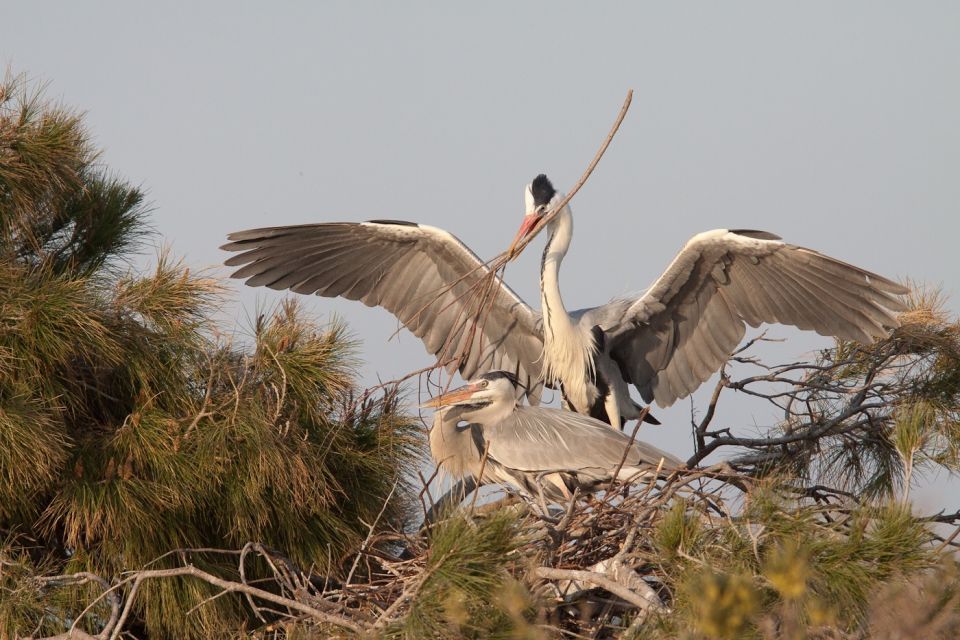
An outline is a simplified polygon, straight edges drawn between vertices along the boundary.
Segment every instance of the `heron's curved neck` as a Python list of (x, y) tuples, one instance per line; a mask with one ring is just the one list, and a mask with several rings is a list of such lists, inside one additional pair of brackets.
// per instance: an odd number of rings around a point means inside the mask
[(550, 236), (543, 253), (541, 264), (541, 283), (542, 307), (546, 328), (546, 339), (551, 340), (557, 337), (553, 333), (573, 326), (563, 302), (559, 286), (559, 271), (561, 263), (569, 248), (572, 237), (573, 221), (569, 208), (565, 207), (549, 226)]
[(429, 434), (429, 442), (431, 454), (440, 467), (458, 479), (470, 475), (476, 476), (479, 472), (482, 454), (478, 450), (469, 428), (459, 429), (458, 424), (461, 420), (461, 411), (454, 408), (447, 410), (437, 411), (434, 416), (434, 422)]
[(583, 333), (570, 317), (562, 300), (559, 285), (559, 268), (571, 242), (573, 226), (572, 215), (566, 206), (550, 225), (550, 238), (544, 251), (541, 266), (541, 298), (544, 327), (543, 377), (549, 382), (562, 382), (565, 398), (580, 412), (586, 411), (591, 403), (589, 383), (595, 375), (594, 357), (596, 348), (591, 335)]

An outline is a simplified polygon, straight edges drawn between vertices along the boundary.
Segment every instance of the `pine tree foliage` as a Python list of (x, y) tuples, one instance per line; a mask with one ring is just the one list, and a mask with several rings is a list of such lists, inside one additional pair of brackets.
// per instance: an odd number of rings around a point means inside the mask
[[(290, 302), (258, 320), (249, 349), (219, 339), (211, 317), (224, 297), (219, 283), (163, 255), (150, 274), (124, 271), (124, 256), (145, 241), (145, 209), (142, 192), (105, 173), (77, 114), (44, 101), (21, 77), (0, 87), (0, 638), (61, 633), (102, 590), (95, 582), (44, 581), (43, 576), (88, 572), (110, 582), (129, 569), (173, 567), (186, 556), (170, 552), (186, 548), (237, 549), (250, 540), (283, 549), (291, 560), (336, 575), (346, 555), (358, 549), (376, 518), (385, 526), (403, 520), (411, 470), (419, 466), (419, 432), (399, 412), (395, 394), (354, 404), (353, 345), (342, 324), (320, 327)], [(253, 615), (238, 597), (218, 598), (197, 607), (219, 591), (199, 581), (183, 578), (144, 584), (127, 627), (146, 637), (205, 638), (231, 634), (250, 622)], [(229, 576), (237, 574), (236, 554), (190, 553), (190, 563)], [(96, 634), (110, 613), (108, 597), (79, 622), (79, 629)], [(264, 567), (250, 562), (250, 572), (262, 572)]]
[(142, 193), (109, 174), (97, 161), (97, 154), (77, 112), (50, 104), (42, 98), (42, 90), (32, 87), (23, 75), (7, 79), (0, 87), (0, 205), (3, 213), (0, 228), (4, 240), (2, 250), (7, 260), (62, 273), (91, 273), (135, 246), (142, 238), (145, 210)]
[(409, 611), (385, 630), (384, 637), (411, 640), (442, 633), (455, 637), (528, 637), (532, 635), (531, 626), (524, 614), (530, 609), (530, 597), (522, 586), (515, 583), (504, 560), (514, 554), (522, 540), (514, 515), (508, 511), (500, 511), (477, 524), (460, 515), (449, 518), (431, 531), (423, 551), (424, 565), (407, 588), (413, 592)]

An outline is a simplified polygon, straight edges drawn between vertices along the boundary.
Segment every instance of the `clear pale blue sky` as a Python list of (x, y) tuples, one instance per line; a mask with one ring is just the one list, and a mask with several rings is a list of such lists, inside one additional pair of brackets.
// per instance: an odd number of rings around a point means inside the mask
[[(537, 172), (547, 172), (561, 188), (574, 183), (605, 134), (628, 88), (635, 89), (634, 107), (598, 170), (573, 203), (578, 229), (561, 275), (566, 301), (574, 309), (647, 287), (690, 235), (716, 226), (758, 228), (890, 276), (942, 285), (960, 309), (960, 259), (957, 255), (960, 208), (960, 4), (953, 2), (741, 2), (711, 3), (455, 2), (135, 3), (114, 1), (91, 3), (5, 2), (0, 21), (0, 63), (49, 83), (49, 94), (87, 111), (89, 123), (110, 167), (150, 192), (156, 230), (191, 266), (218, 265), (225, 256), (217, 249), (229, 231), (264, 225), (387, 217), (415, 220), (450, 229), (486, 258), (506, 248), (522, 217), (522, 188)], [(389, 314), (354, 303), (310, 297), (306, 305), (318, 315), (341, 314), (363, 341), (364, 380), (388, 379), (431, 362), (410, 334), (388, 345), (395, 323)], [(642, 436), (683, 455), (690, 452), (689, 403), (656, 412), (668, 425)], [(511, 267), (507, 279), (526, 300), (537, 303), (537, 248)], [(719, 421), (769, 423), (769, 411), (737, 399)], [(275, 292), (237, 288), (243, 308), (227, 312), (242, 320), (255, 304), (280, 300)], [(778, 353), (794, 358), (827, 341), (777, 329), (791, 340)]]

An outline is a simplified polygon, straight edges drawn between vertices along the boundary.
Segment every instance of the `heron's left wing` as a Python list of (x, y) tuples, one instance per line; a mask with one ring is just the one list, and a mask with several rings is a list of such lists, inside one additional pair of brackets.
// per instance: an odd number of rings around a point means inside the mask
[(803, 247), (786, 244), (775, 235), (761, 231), (720, 229), (700, 234), (691, 239), (644, 295), (632, 301), (619, 301), (585, 312), (582, 322), (593, 323), (604, 329), (605, 349), (618, 364), (626, 379), (637, 387), (646, 402), (655, 401), (665, 407), (693, 392), (722, 366), (745, 333), (745, 324), (778, 323), (814, 330), (823, 335), (869, 343), (900, 324), (894, 313), (906, 308), (900, 297), (908, 292), (905, 287), (873, 273)]

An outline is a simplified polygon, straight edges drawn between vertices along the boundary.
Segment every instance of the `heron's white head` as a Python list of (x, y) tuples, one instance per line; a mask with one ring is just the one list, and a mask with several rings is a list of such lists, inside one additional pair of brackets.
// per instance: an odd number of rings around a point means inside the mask
[(526, 186), (525, 193), (525, 214), (523, 222), (515, 238), (508, 251), (508, 255), (512, 258), (516, 255), (515, 250), (518, 244), (535, 230), (545, 214), (563, 199), (564, 195), (556, 191), (549, 179), (543, 174), (539, 174), (531, 183)]
[(469, 422), (483, 423), (492, 418), (511, 413), (526, 390), (514, 374), (503, 371), (494, 371), (485, 374), (463, 386), (436, 397), (420, 406), (440, 409), (457, 407), (460, 411), (460, 419)]

